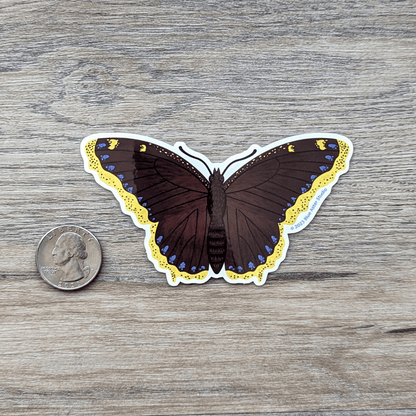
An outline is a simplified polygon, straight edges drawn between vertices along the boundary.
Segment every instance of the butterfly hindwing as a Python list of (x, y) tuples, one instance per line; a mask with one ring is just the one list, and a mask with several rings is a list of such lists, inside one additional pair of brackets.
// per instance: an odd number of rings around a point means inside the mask
[[(305, 227), (310, 221), (320, 205), (341, 173), (346, 171), (351, 153), (351, 144), (347, 139), (323, 138), (293, 139), (289, 142), (268, 147), (235, 172), (225, 183), (227, 199), (226, 223), (227, 247), (225, 266), (227, 277), (230, 282), (252, 282), (263, 285), (269, 271), (275, 270), (284, 257), (288, 246), (287, 234)], [(313, 205), (315, 211), (299, 223), (299, 228), (294, 227), (302, 214), (310, 210)]]
[(191, 164), (166, 145), (149, 138), (138, 139), (119, 137), (118, 135), (102, 137), (99, 135), (84, 139), (83, 146), (87, 170), (93, 173), (98, 183), (112, 191), (121, 204), (123, 211), (131, 215), (136, 224), (146, 230), (147, 238), (146, 250), (159, 270), (167, 272), (169, 283), (175, 285), (181, 282), (206, 281), (209, 265), (206, 244), (206, 237), (208, 225), (207, 199), (208, 183), (204, 176)]

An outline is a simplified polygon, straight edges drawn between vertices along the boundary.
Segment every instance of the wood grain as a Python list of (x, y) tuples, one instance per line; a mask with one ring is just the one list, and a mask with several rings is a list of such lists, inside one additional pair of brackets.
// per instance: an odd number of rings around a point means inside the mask
[[(267, 0), (219, 2), (161, 1), (5, 1), (0, 3), (2, 43), (0, 65), (0, 167), (2, 186), (0, 258), (0, 412), (9, 415), (120, 415), (265, 414), (318, 415), (416, 415), (416, 300), (415, 143), (416, 24), (413, 1), (272, 2)], [(120, 210), (117, 201), (84, 171), (79, 149), (81, 139), (89, 134), (108, 131), (143, 134), (172, 144), (182, 140), (217, 163), (257, 142), (260, 146), (291, 135), (324, 131), (348, 136), (356, 146), (349, 173), (342, 177), (312, 223), (303, 232), (292, 236), (287, 258), (263, 287), (231, 285), (218, 281), (198, 286), (170, 287), (147, 259), (142, 234)], [(35, 246), (47, 230), (65, 223), (82, 225), (95, 233), (104, 247), (104, 265), (96, 282), (81, 291), (66, 294), (47, 286), (38, 275), (34, 261)]]

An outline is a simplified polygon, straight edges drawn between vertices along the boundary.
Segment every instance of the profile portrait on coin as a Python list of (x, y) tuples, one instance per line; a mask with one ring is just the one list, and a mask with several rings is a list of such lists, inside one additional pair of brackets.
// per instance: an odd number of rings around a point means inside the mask
[(86, 246), (81, 236), (73, 232), (66, 232), (59, 237), (52, 252), (52, 256), (55, 264), (60, 267), (57, 274), (61, 281), (68, 282), (74, 282), (88, 276), (89, 272), (89, 267), (83, 267), (83, 260), (87, 258), (88, 254), (86, 250)]

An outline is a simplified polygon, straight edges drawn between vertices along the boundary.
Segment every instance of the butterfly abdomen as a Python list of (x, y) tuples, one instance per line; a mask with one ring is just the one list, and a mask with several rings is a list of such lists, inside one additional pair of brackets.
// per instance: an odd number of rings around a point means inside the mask
[(223, 266), (227, 249), (227, 242), (225, 229), (224, 218), (226, 207), (226, 196), (224, 188), (224, 178), (216, 168), (210, 178), (210, 184), (208, 196), (208, 209), (210, 216), (210, 223), (208, 229), (207, 243), (208, 259), (214, 273), (218, 274)]
[(217, 274), (220, 272), (225, 260), (226, 248), (226, 236), (225, 229), (213, 229), (209, 228), (207, 241), (208, 249), (208, 259), (213, 271)]

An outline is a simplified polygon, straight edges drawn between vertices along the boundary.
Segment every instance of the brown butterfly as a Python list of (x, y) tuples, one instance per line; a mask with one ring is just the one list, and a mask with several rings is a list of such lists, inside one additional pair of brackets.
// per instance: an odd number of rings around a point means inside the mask
[(353, 148), (349, 139), (335, 134), (312, 134), (293, 137), (273, 143), (263, 148), (255, 145), (242, 154), (237, 155), (218, 165), (214, 165), (203, 155), (191, 150), (183, 142), (172, 146), (157, 140), (142, 136), (123, 134), (95, 134), (84, 139), (81, 146), (86, 171), (92, 173), (99, 184), (111, 190), (120, 203), (123, 211), (132, 217), (136, 225), (146, 230), (146, 247), (148, 256), (158, 270), (166, 273), (169, 284), (188, 283), (203, 283), (211, 277), (222, 277), (230, 283), (247, 283), (264, 284), (268, 273), (276, 269), (285, 256), (288, 246), (288, 234), (299, 231), (309, 223), (341, 174), (347, 172)]

